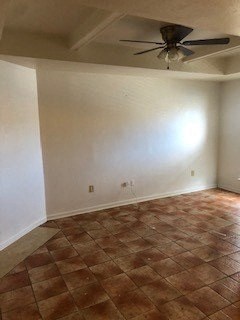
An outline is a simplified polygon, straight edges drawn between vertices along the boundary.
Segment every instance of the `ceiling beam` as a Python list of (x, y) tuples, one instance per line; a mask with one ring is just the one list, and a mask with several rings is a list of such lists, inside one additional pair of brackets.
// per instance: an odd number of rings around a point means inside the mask
[(4, 27), (5, 21), (7, 10), (10, 4), (11, 0), (1, 0), (0, 3), (0, 40), (1, 40)]
[(240, 48), (240, 37), (230, 37), (230, 43), (227, 45), (221, 45), (215, 46), (217, 45), (203, 47), (199, 48), (197, 52), (190, 56), (186, 57), (182, 60), (184, 63), (188, 63), (193, 62), (198, 60), (207, 58), (222, 54), (227, 53)]
[(115, 22), (116, 22), (125, 16), (125, 13), (114, 12), (110, 12), (100, 9), (96, 9), (89, 17), (87, 17), (85, 21), (79, 25), (69, 37), (69, 46), (71, 50), (78, 50), (92, 41), (101, 33), (107, 28)]

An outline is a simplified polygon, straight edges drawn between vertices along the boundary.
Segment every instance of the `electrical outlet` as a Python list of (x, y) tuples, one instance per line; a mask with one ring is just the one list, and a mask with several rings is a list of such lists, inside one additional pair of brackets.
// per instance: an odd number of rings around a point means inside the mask
[(191, 170), (191, 176), (195, 176), (195, 171), (193, 170)]
[(93, 185), (89, 185), (89, 193), (95, 192), (94, 191), (94, 186)]

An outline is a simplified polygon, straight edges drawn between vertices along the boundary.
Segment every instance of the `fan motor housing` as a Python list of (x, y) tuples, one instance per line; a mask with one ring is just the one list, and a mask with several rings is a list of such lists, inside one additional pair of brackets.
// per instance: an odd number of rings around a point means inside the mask
[(176, 30), (175, 25), (167, 25), (169, 26), (162, 27), (161, 26), (160, 31), (162, 35), (163, 40), (168, 44), (176, 44), (177, 41), (176, 36)]

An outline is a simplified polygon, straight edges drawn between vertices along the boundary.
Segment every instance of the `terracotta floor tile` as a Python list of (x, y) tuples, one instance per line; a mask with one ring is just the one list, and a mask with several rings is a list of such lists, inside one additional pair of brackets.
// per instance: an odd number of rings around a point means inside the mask
[(41, 320), (42, 318), (39, 312), (37, 305), (35, 303), (24, 306), (23, 306), (14, 310), (2, 314), (2, 320), (15, 320), (19, 319), (30, 320)]
[(108, 236), (111, 236), (111, 234), (107, 229), (103, 228), (95, 230), (90, 230), (86, 232), (91, 236), (92, 239), (97, 239)]
[(128, 228), (127, 224), (120, 224), (116, 225), (110, 225), (106, 226), (106, 229), (114, 235), (116, 236), (117, 234), (126, 232), (130, 232), (132, 231)]
[(43, 252), (45, 253), (36, 254), (29, 256), (26, 260), (25, 258), (25, 263), (28, 270), (31, 270), (33, 268), (48, 264), (53, 262), (53, 260), (49, 252)]
[(94, 222), (89, 222), (83, 225), (82, 224), (82, 228), (86, 231), (95, 230), (102, 229), (102, 225), (98, 222), (96, 221), (92, 221)]
[(172, 242), (171, 240), (164, 236), (158, 233), (155, 234), (150, 236), (145, 237), (143, 238), (151, 244), (151, 245), (156, 246), (160, 246), (160, 245)]
[(31, 286), (27, 286), (22, 288), (0, 294), (0, 310), (3, 312), (7, 312), (17, 308), (22, 307), (28, 304), (34, 303), (36, 301), (35, 300)]
[(138, 221), (137, 220), (134, 216), (127, 213), (126, 215), (122, 215), (118, 217), (115, 217), (115, 219), (122, 223), (134, 222)]
[(102, 248), (103, 248), (103, 249), (108, 247), (117, 242), (118, 244), (122, 244), (121, 243), (115, 236), (111, 235), (109, 236), (103, 237), (96, 240), (95, 240), (98, 245)]
[(77, 311), (77, 308), (70, 293), (66, 292), (48, 299), (40, 301), (38, 303), (39, 310), (43, 318), (47, 320), (52, 320), (57, 319)]
[(90, 267), (110, 260), (110, 257), (102, 250), (100, 250), (93, 253), (90, 253), (82, 255), (82, 258), (86, 265)]
[(217, 312), (212, 315), (208, 316), (210, 317), (206, 319), (215, 320), (233, 320), (227, 316), (227, 315), (222, 312), (222, 310), (221, 310)]
[(238, 272), (240, 272), (240, 263), (239, 263), (236, 261), (227, 256), (225, 256), (215, 260), (211, 261), (210, 264), (218, 269), (222, 272), (228, 275), (232, 275)]
[(141, 288), (141, 289), (149, 298), (156, 306), (158, 308), (163, 304), (167, 302), (177, 298), (181, 296), (181, 293), (170, 284), (170, 283), (163, 279), (158, 279), (142, 287)]
[(131, 230), (127, 231), (124, 231), (126, 232), (119, 233), (115, 235), (117, 239), (118, 239), (123, 242), (128, 242), (136, 240), (141, 239), (140, 236)]
[(170, 243), (163, 244), (157, 247), (160, 251), (170, 257), (176, 255), (180, 254), (186, 251), (188, 251), (182, 247), (174, 242), (170, 242)]
[(156, 234), (156, 231), (150, 227), (146, 225), (143, 226), (135, 228), (131, 228), (133, 231), (141, 237), (146, 237)]
[(84, 232), (84, 230), (80, 225), (76, 224), (74, 227), (70, 227), (64, 228), (61, 230), (64, 235), (64, 236), (68, 236), (80, 234)]
[(57, 224), (59, 228), (63, 228), (74, 227), (76, 224), (72, 217), (68, 217), (64, 218), (61, 218), (54, 221), (57, 223)]
[(188, 226), (183, 226), (179, 227), (179, 229), (190, 236), (194, 236), (198, 234), (200, 234), (204, 232), (205, 231), (192, 225), (186, 225)]
[(229, 255), (230, 254), (239, 251), (239, 247), (236, 246), (226, 241), (219, 239), (219, 241), (218, 242), (213, 244), (209, 244), (209, 246), (220, 252), (225, 255)]
[(152, 310), (148, 312), (133, 318), (131, 319), (134, 320), (168, 320), (170, 319), (165, 317), (167, 316), (165, 316), (160, 312), (156, 309), (155, 309), (153, 310)]
[(84, 310), (83, 313), (86, 320), (124, 320), (123, 316), (120, 313), (115, 306), (111, 300), (107, 300), (107, 301), (97, 304), (91, 307)]
[(76, 256), (71, 258), (56, 262), (56, 264), (61, 274), (65, 274), (68, 273), (82, 269), (86, 268), (87, 267), (86, 265), (80, 256)]
[[(65, 234), (61, 231), (63, 230), (59, 231), (50, 239), (52, 240), (61, 238), (65, 237)], [(47, 246), (46, 249), (48, 252)]]
[(202, 233), (194, 237), (194, 238), (198, 240), (204, 244), (207, 245), (215, 243), (219, 240), (219, 238), (212, 234), (208, 232), (203, 232), (205, 233)]
[(114, 261), (124, 272), (146, 265), (146, 264), (141, 258), (136, 255), (138, 254), (132, 253), (134, 254), (127, 255), (114, 260)]
[(166, 232), (164, 232), (164, 236), (168, 237), (171, 240), (175, 241), (183, 239), (189, 237), (187, 234), (178, 229), (174, 229)]
[[(88, 223), (93, 222), (96, 220), (94, 216), (94, 213), (90, 214), (77, 214), (71, 218), (73, 219), (73, 220), (77, 222), (80, 226)], [(100, 212), (97, 213), (100, 215)]]
[(195, 249), (191, 251), (192, 253), (200, 258), (206, 262), (208, 262), (214, 260), (223, 256), (223, 254), (221, 252), (217, 251), (210, 247), (206, 245), (199, 248)]
[(233, 303), (240, 300), (240, 283), (230, 278), (225, 278), (221, 280), (210, 285), (211, 288), (222, 296), (226, 299), (232, 303)]
[(148, 249), (152, 247), (150, 243), (145, 240), (141, 238), (133, 241), (131, 241), (126, 243), (126, 244), (133, 252), (137, 252), (142, 251)]
[(197, 266), (188, 270), (190, 273), (194, 275), (206, 284), (210, 284), (221, 279), (225, 277), (225, 274), (224, 274), (214, 267), (209, 264), (205, 263), (204, 264)]
[(74, 244), (73, 246), (75, 250), (80, 254), (78, 255), (85, 255), (83, 254), (93, 253), (102, 249), (94, 242), (96, 241), (90, 241), (92, 242), (88, 242), (83, 244)]
[(136, 289), (136, 286), (132, 280), (125, 274), (120, 274), (115, 276), (101, 281), (101, 283), (104, 288), (110, 297), (114, 297), (115, 296), (124, 294), (126, 292)]
[(103, 250), (113, 259), (127, 255), (128, 255), (133, 252), (124, 244), (119, 245), (118, 243), (115, 243), (108, 247)]
[(56, 265), (52, 263), (43, 266), (32, 269), (28, 272), (31, 282), (34, 283), (46, 280), (51, 278), (56, 277), (60, 275), (59, 271)]
[[(131, 205), (63, 218), (44, 224), (46, 226), (59, 227), (59, 232), (0, 280), (0, 320), (18, 319), (101, 320), (127, 320), (240, 320), (240, 201), (239, 195), (215, 189), (195, 193), (140, 203), (138, 208)], [(41, 317), (35, 304), (36, 298), (42, 315)], [(78, 309), (74, 300), (78, 303)]]
[(188, 271), (184, 271), (177, 274), (171, 276), (165, 279), (169, 282), (184, 295), (185, 295), (190, 292), (194, 291), (204, 286), (205, 284), (198, 278), (189, 272)]
[(177, 244), (181, 246), (187, 250), (192, 250), (203, 246), (202, 242), (201, 242), (198, 240), (192, 237), (190, 237), (188, 238), (182, 239), (178, 241), (177, 240)]
[(152, 263), (157, 262), (166, 258), (168, 257), (157, 249), (155, 248), (151, 248), (146, 250), (138, 252), (137, 255), (139, 257), (147, 264), (151, 265)]
[(85, 320), (83, 316), (83, 315), (78, 312), (74, 312), (76, 313), (73, 313), (69, 315), (59, 318), (59, 320)]
[(53, 296), (55, 296), (62, 293), (67, 291), (67, 288), (65, 283), (62, 278), (63, 277), (55, 277), (57, 278), (53, 278), (40, 282), (36, 283), (32, 285), (34, 293), (35, 296), (37, 301), (44, 300), (45, 300)]
[(72, 290), (85, 285), (92, 283), (97, 281), (95, 277), (91, 271), (87, 268), (83, 269), (82, 269), (69, 273), (63, 275), (63, 278), (69, 290)]
[(175, 256), (170, 257), (173, 259), (171, 260), (173, 260), (183, 267), (183, 268), (188, 269), (193, 267), (204, 263), (204, 261), (189, 251), (187, 251), (183, 253)]
[[(100, 223), (102, 226), (106, 228), (110, 226), (122, 225), (123, 223), (118, 221), (113, 218), (108, 217), (108, 218), (101, 220)], [(119, 214), (115, 212), (114, 215), (116, 216)]]
[(20, 263), (14, 268), (8, 273), (11, 274), (22, 272), (26, 270), (26, 267), (24, 261)]
[(109, 299), (108, 295), (99, 283), (93, 283), (86, 286), (81, 286), (83, 287), (73, 290), (71, 293), (77, 306), (80, 310), (94, 305), (105, 301)]
[(122, 271), (117, 264), (112, 261), (109, 261), (90, 267), (90, 269), (93, 273), (97, 279), (102, 280), (119, 274), (123, 272)]
[(232, 305), (223, 309), (215, 314), (211, 316), (210, 317), (211, 320), (239, 320), (240, 318), (240, 308), (233, 305)]
[(61, 238), (52, 240), (51, 240), (46, 243), (46, 247), (51, 251), (56, 250), (60, 248), (67, 247), (65, 246), (69, 246), (72, 244), (64, 237)]
[(142, 286), (146, 284), (151, 282), (160, 277), (151, 267), (147, 266), (141, 266), (143, 267), (136, 268), (127, 272), (127, 274), (133, 281), (137, 286)]
[(68, 240), (71, 244), (84, 243), (91, 241), (92, 241), (92, 239), (89, 235), (88, 233), (84, 232), (81, 233), (68, 235), (67, 238)]
[(113, 301), (116, 306), (126, 319), (130, 319), (136, 316), (154, 309), (154, 305), (152, 303), (145, 295), (141, 290), (137, 289), (123, 294), (124, 295), (117, 296), (113, 298)]
[(238, 282), (240, 282), (240, 272), (239, 272), (237, 273), (236, 273), (232, 275), (231, 274), (231, 278), (237, 281)]
[(235, 252), (237, 253), (230, 254), (229, 257), (230, 258), (238, 262), (239, 264), (240, 262), (240, 252)]
[[(31, 256), (42, 253), (46, 253), (46, 252), (48, 253), (49, 252), (46, 246), (46, 244), (41, 246), (30, 255)], [(62, 233), (61, 231), (59, 232), (54, 236), (58, 236), (57, 235)], [(50, 238), (53, 239), (53, 238), (54, 237)]]
[(152, 264), (151, 267), (160, 275), (165, 278), (177, 273), (178, 273), (184, 270), (181, 266), (171, 259), (169, 258), (162, 260)]
[(230, 304), (230, 302), (229, 302), (209, 287), (204, 287), (202, 288), (197, 290), (191, 293), (186, 296), (194, 305), (206, 315), (210, 315), (216, 312)]
[(54, 221), (49, 221), (45, 222), (45, 223), (40, 226), (42, 227), (55, 228), (59, 228), (56, 222)]
[(150, 218), (152, 217), (147, 217), (147, 218), (144, 222), (150, 225), (153, 229), (162, 234), (165, 235), (165, 233), (166, 233), (172, 230), (174, 230), (176, 229), (172, 226), (168, 224), (157, 219), (154, 221), (155, 220)]
[(236, 235), (234, 236), (233, 236), (229, 238), (226, 239), (228, 242), (234, 244), (235, 246), (240, 247), (240, 236)]
[(10, 291), (23, 287), (28, 286), (30, 283), (27, 272), (25, 271), (22, 272), (5, 276), (0, 279), (0, 294), (5, 292)]
[(192, 320), (198, 320), (205, 319), (206, 315), (195, 306), (185, 297), (181, 297), (177, 299), (169, 302), (161, 306), (159, 309), (162, 315), (166, 316), (166, 319), (177, 320), (183, 320), (187, 319)]
[(78, 255), (77, 251), (71, 246), (67, 247), (61, 248), (57, 250), (51, 251), (51, 254), (53, 258), (55, 261), (59, 261), (67, 259)]

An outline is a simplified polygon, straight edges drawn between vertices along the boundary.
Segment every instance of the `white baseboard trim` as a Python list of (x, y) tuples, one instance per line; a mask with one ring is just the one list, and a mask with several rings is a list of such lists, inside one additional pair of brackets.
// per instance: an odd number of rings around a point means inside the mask
[(212, 189), (217, 187), (218, 186), (214, 184), (214, 185), (203, 186), (191, 188), (164, 193), (141, 197), (124, 200), (108, 203), (103, 204), (95, 206), (82, 208), (70, 211), (66, 211), (57, 213), (47, 214), (47, 219), (50, 220), (61, 218), (69, 217), (77, 214), (81, 214), (98, 211), (111, 208), (127, 205), (131, 204), (135, 204), (137, 202), (143, 202), (162, 198), (184, 194), (188, 193), (201, 191), (209, 189)]
[(47, 221), (47, 218), (45, 217), (33, 223), (16, 234), (5, 241), (1, 243), (0, 244), (0, 251), (4, 249), (22, 237), (34, 229)]
[(228, 191), (240, 194), (240, 188), (237, 189), (235, 186), (228, 185), (224, 185), (220, 184), (219, 183), (218, 188)]

